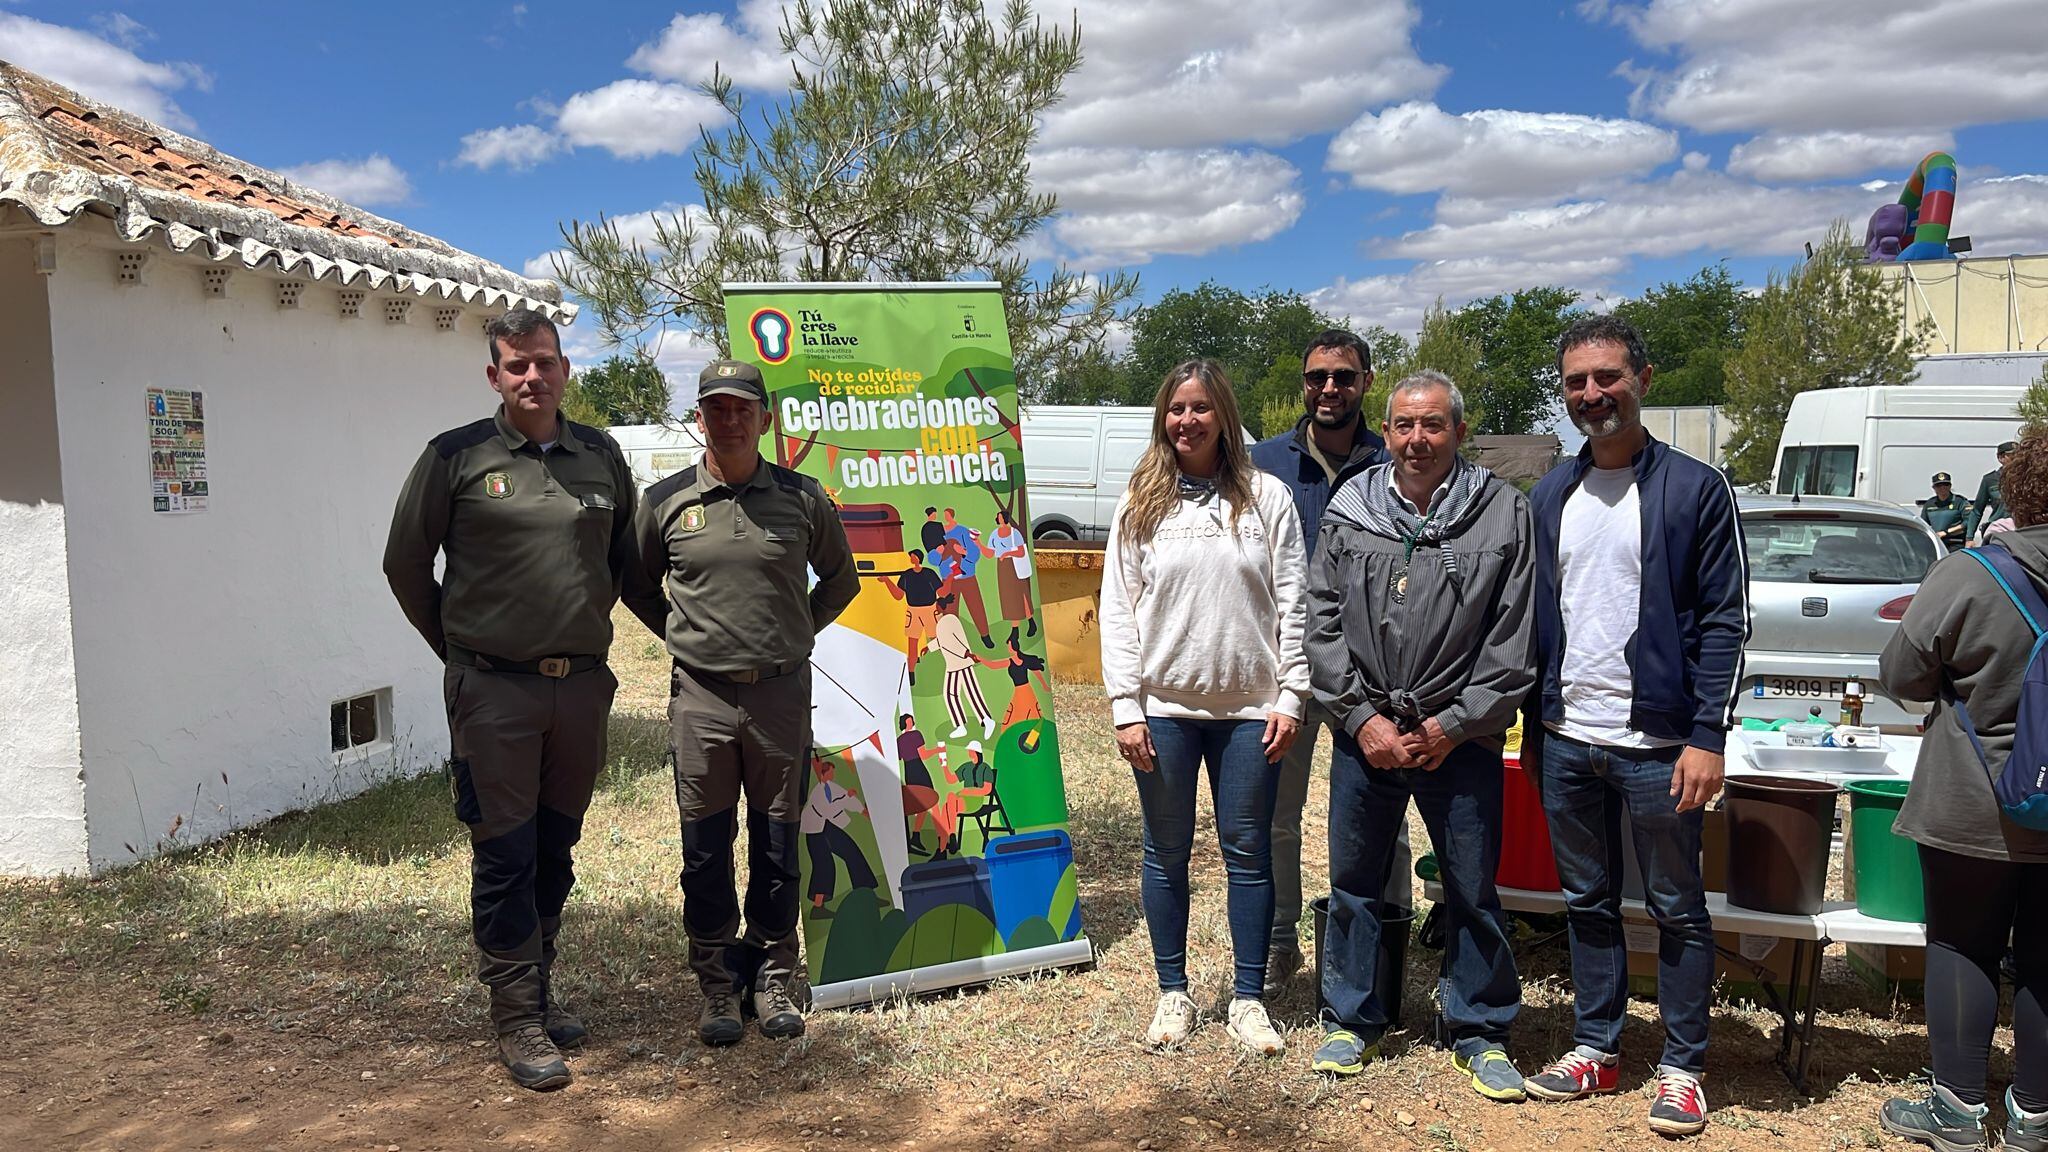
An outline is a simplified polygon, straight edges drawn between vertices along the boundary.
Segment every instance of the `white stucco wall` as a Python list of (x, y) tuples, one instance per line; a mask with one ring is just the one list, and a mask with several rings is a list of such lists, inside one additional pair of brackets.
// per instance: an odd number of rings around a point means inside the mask
[(83, 871), (87, 862), (87, 841), (72, 630), (56, 405), (52, 387), (50, 331), (45, 282), (32, 270), (30, 239), (17, 237), (0, 241), (0, 414), (5, 413), (7, 450), (0, 453), (0, 637), (0, 681), (8, 696), (0, 715), (0, 875), (45, 875)]
[[(375, 778), (436, 768), (447, 753), (438, 662), (395, 607), (380, 569), (392, 502), (407, 470), (432, 434), (491, 412), (480, 312), (466, 311), (452, 332), (436, 331), (431, 300), (414, 302), (410, 326), (387, 324), (379, 293), (367, 296), (359, 319), (341, 319), (332, 284), (309, 284), (297, 311), (277, 306), (277, 277), (235, 270), (225, 300), (204, 295), (201, 264), (152, 248), (142, 287), (116, 285), (112, 241), (71, 230), (50, 284), (90, 861), (95, 869), (360, 790)], [(190, 516), (153, 513), (149, 498), (145, 388), (198, 388), (204, 393), (210, 509)], [(335, 699), (390, 688), (392, 744), (339, 765), (330, 749), (329, 706)]]

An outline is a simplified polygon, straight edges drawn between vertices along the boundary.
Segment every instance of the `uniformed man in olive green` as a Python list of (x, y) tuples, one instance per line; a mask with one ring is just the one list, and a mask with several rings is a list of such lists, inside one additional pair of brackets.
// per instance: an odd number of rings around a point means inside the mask
[[(610, 615), (633, 552), (630, 528), (637, 492), (623, 454), (606, 432), (567, 421), (557, 412), (570, 369), (552, 322), (536, 312), (517, 309), (490, 323), (488, 380), (502, 401), (496, 415), (435, 436), (414, 466), (398, 499), (384, 558), (386, 577), (408, 619), (446, 663), (444, 691), (451, 736), (450, 774), (456, 816), (468, 826), (472, 848), (471, 917), (500, 1057), (520, 1085), (541, 1090), (566, 1085), (571, 1075), (559, 1049), (581, 1044), (586, 1029), (549, 994), (560, 916), (574, 880), (572, 854), (606, 749), (606, 725), (617, 682), (605, 662), (612, 635)], [(436, 553), (446, 557), (443, 577), (435, 579)]]
[(1949, 550), (1959, 549), (1966, 544), (1969, 519), (1972, 509), (1969, 501), (1953, 494), (1950, 474), (1939, 471), (1932, 476), (1933, 497), (1922, 502), (1921, 517), (1934, 531)]
[[(788, 996), (798, 953), (800, 788), (811, 745), (811, 654), (816, 637), (858, 594), (858, 578), (839, 514), (817, 482), (764, 459), (758, 448), (773, 419), (762, 375), (753, 365), (724, 359), (708, 365), (700, 376), (699, 423), (707, 450), (698, 463), (651, 486), (634, 521), (638, 568), (627, 577), (625, 602), (650, 629), (664, 636), (672, 659), (670, 721), (683, 854), (681, 884), (690, 962), (705, 998), (698, 1033), (705, 1044), (725, 1045), (741, 1039), (743, 1006), (758, 1017), (763, 1034), (784, 1039), (802, 1034), (804, 1020)], [(749, 871), (744, 935), (733, 881), (740, 797), (745, 796)]]
[(1967, 534), (1972, 539), (1981, 539), (1982, 530), (2006, 515), (2002, 494), (2002, 471), (2008, 459), (2017, 446), (2015, 441), (2006, 441), (1997, 446), (1997, 459), (1999, 467), (1983, 475), (1969, 516)]

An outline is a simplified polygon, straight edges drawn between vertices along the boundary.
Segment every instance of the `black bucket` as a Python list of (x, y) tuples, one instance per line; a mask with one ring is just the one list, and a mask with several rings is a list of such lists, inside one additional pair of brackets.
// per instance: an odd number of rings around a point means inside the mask
[(1768, 776), (1730, 776), (1725, 780), (1729, 851), (1727, 894), (1729, 905), (1754, 911), (1788, 915), (1816, 915), (1823, 909), (1839, 786), (1822, 780)]
[[(1382, 916), (1374, 992), (1386, 1015), (1388, 1030), (1401, 1025), (1406, 953), (1414, 922), (1413, 908), (1388, 908)], [(1322, 1016), (1327, 1006), (1323, 997), (1323, 945), (1330, 905), (1330, 898), (1324, 895), (1311, 902), (1312, 928), (1315, 939), (1315, 967), (1318, 1016)]]

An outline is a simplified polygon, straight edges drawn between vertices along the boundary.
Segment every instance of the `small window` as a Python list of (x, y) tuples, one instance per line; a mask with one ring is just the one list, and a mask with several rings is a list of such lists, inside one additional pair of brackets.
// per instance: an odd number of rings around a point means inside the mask
[(334, 702), (330, 710), (331, 749), (337, 754), (385, 741), (387, 711), (385, 700), (389, 689), (377, 691)]
[(1779, 469), (1776, 490), (1778, 494), (1814, 495), (1848, 497), (1854, 495), (1857, 449), (1852, 446), (1824, 446), (1820, 447), (1789, 447), (1784, 449)]

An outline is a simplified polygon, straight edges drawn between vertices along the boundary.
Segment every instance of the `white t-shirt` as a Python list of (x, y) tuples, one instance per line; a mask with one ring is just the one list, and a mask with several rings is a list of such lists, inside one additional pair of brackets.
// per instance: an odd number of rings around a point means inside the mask
[(1634, 689), (1625, 649), (1638, 629), (1642, 572), (1642, 521), (1639, 490), (1633, 468), (1589, 469), (1561, 511), (1558, 582), (1565, 639), (1560, 671), (1563, 722), (1555, 728), (1568, 737), (1590, 743), (1629, 748), (1656, 748), (1683, 742), (1651, 738), (1631, 728), (1630, 715)]

